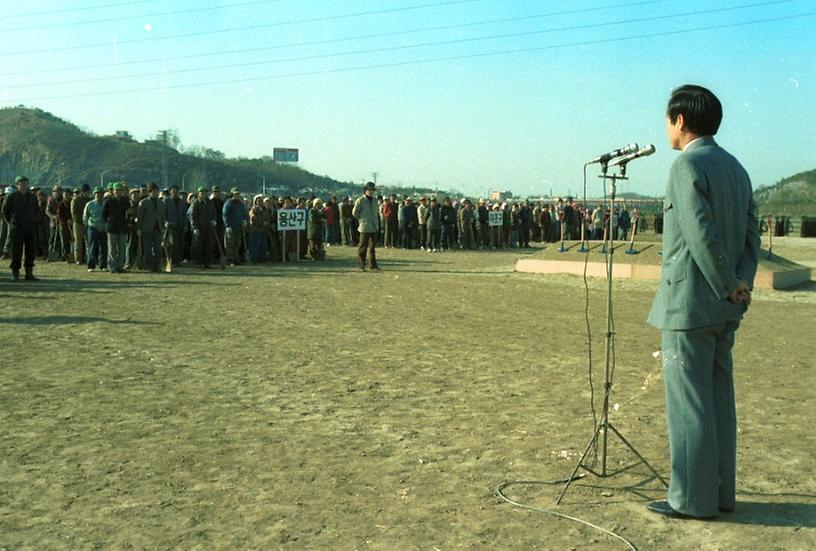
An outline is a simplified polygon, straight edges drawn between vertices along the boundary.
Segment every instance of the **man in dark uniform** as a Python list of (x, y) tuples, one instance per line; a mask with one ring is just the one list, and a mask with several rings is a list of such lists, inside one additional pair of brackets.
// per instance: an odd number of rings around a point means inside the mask
[[(125, 252), (125, 269), (129, 270), (135, 267), (141, 269), (142, 267), (142, 260), (141, 243), (139, 238), (137, 225), (136, 221), (138, 212), (138, 206), (143, 197), (140, 188), (134, 186), (132, 189), (128, 190), (130, 198), (128, 208), (126, 212), (127, 230), (127, 242)], [(119, 186), (124, 192), (125, 186)]]
[(6, 187), (0, 183), (0, 258), (6, 258), (10, 255), (6, 255), (5, 245), (8, 235), (8, 223), (2, 215), (2, 212), (6, 196)]
[(40, 187), (33, 185), (30, 189), (37, 199), (38, 203), (37, 236), (38, 249), (37, 256), (41, 256), (47, 258), (48, 254), (49, 221), (46, 210), (47, 208), (47, 197)]
[(197, 198), (193, 200), (190, 210), (190, 220), (193, 232), (197, 250), (197, 258), (203, 269), (210, 268), (213, 261), (213, 254), (216, 247), (215, 239), (217, 239), (216, 228), (216, 214), (213, 203), (207, 196), (208, 191), (206, 187), (202, 186), (198, 188), (198, 194)]
[(17, 188), (16, 192), (7, 196), (3, 206), (2, 217), (8, 221), (12, 244), (11, 249), (11, 261), (12, 281), (19, 281), (20, 268), (23, 264), (23, 252), (25, 255), (25, 280), (36, 281), (37, 279), (33, 274), (34, 262), (37, 244), (37, 230), (36, 225), (39, 214), (37, 199), (29, 189), (29, 180), (24, 176), (18, 176), (15, 181)]
[(210, 201), (212, 205), (216, 224), (215, 227), (216, 237), (222, 249), (225, 249), (225, 238), (226, 228), (223, 217), (223, 210), (225, 203), (224, 198), (223, 200), (219, 186), (213, 186)]
[(346, 197), (340, 206), (340, 221), (342, 241), (343, 245), (350, 246), (354, 244), (352, 225), (353, 227), (353, 204), (348, 196)]

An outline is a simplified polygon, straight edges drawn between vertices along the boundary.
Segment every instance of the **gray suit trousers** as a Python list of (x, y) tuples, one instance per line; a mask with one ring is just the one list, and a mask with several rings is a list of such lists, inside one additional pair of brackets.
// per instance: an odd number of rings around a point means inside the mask
[(678, 331), (662, 330), (662, 347), (666, 409), (671, 460), (671, 478), (668, 493), (669, 504), (677, 511), (695, 517), (717, 516), (718, 508), (732, 510), (735, 504), (736, 450), (736, 419), (733, 375), (732, 350), (739, 321), (731, 321), (719, 325)]

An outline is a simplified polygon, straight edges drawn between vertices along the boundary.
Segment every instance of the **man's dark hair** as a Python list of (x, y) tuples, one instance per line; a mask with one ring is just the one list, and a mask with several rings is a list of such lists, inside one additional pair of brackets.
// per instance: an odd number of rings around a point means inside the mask
[(678, 115), (682, 114), (687, 129), (691, 132), (700, 136), (716, 135), (722, 119), (722, 107), (718, 98), (709, 90), (703, 87), (695, 85), (683, 85), (673, 91), (669, 100), (667, 110), (667, 116), (672, 123), (676, 122)]

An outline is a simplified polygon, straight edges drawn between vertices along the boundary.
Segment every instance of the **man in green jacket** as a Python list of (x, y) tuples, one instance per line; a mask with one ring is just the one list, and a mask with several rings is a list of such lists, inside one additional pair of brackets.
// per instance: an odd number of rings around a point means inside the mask
[(356, 200), (353, 209), (352, 214), (358, 221), (358, 230), (360, 235), (357, 258), (358, 266), (361, 271), (365, 270), (367, 252), (370, 257), (370, 266), (371, 270), (379, 270), (376, 258), (375, 246), (379, 229), (379, 216), (377, 200), (374, 196), (375, 184), (369, 181), (365, 186), (363, 195)]
[(722, 105), (713, 93), (699, 86), (685, 85), (672, 92), (667, 109), (667, 133), (672, 149), (683, 151), (671, 167), (664, 205), (665, 215), (661, 280), (647, 321), (662, 331), (662, 356), (671, 465), (671, 478), (667, 501), (650, 502), (649, 509), (668, 516), (706, 518), (735, 508), (736, 422), (732, 366), (732, 348), (740, 321), (750, 303), (760, 241), (749, 176), (737, 160), (714, 142), (722, 117)]

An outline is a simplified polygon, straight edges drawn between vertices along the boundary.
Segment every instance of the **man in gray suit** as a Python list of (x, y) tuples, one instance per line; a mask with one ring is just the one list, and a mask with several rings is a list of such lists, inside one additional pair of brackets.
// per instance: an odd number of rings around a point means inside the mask
[(142, 264), (145, 269), (156, 273), (160, 272), (162, 248), (161, 243), (161, 233), (165, 226), (166, 216), (166, 210), (165, 203), (159, 199), (158, 185), (152, 182), (148, 186), (149, 195), (138, 203), (136, 222), (138, 235), (141, 240), (141, 245), (143, 257)]
[(650, 502), (649, 509), (668, 516), (706, 518), (735, 508), (736, 422), (732, 367), (732, 349), (737, 328), (750, 302), (760, 242), (749, 176), (737, 160), (714, 142), (722, 117), (722, 105), (713, 93), (699, 86), (685, 85), (673, 91), (667, 108), (667, 132), (671, 148), (682, 151), (671, 167), (664, 207), (663, 263), (660, 284), (647, 321), (662, 331), (662, 353), (671, 467), (671, 477), (667, 501)]

